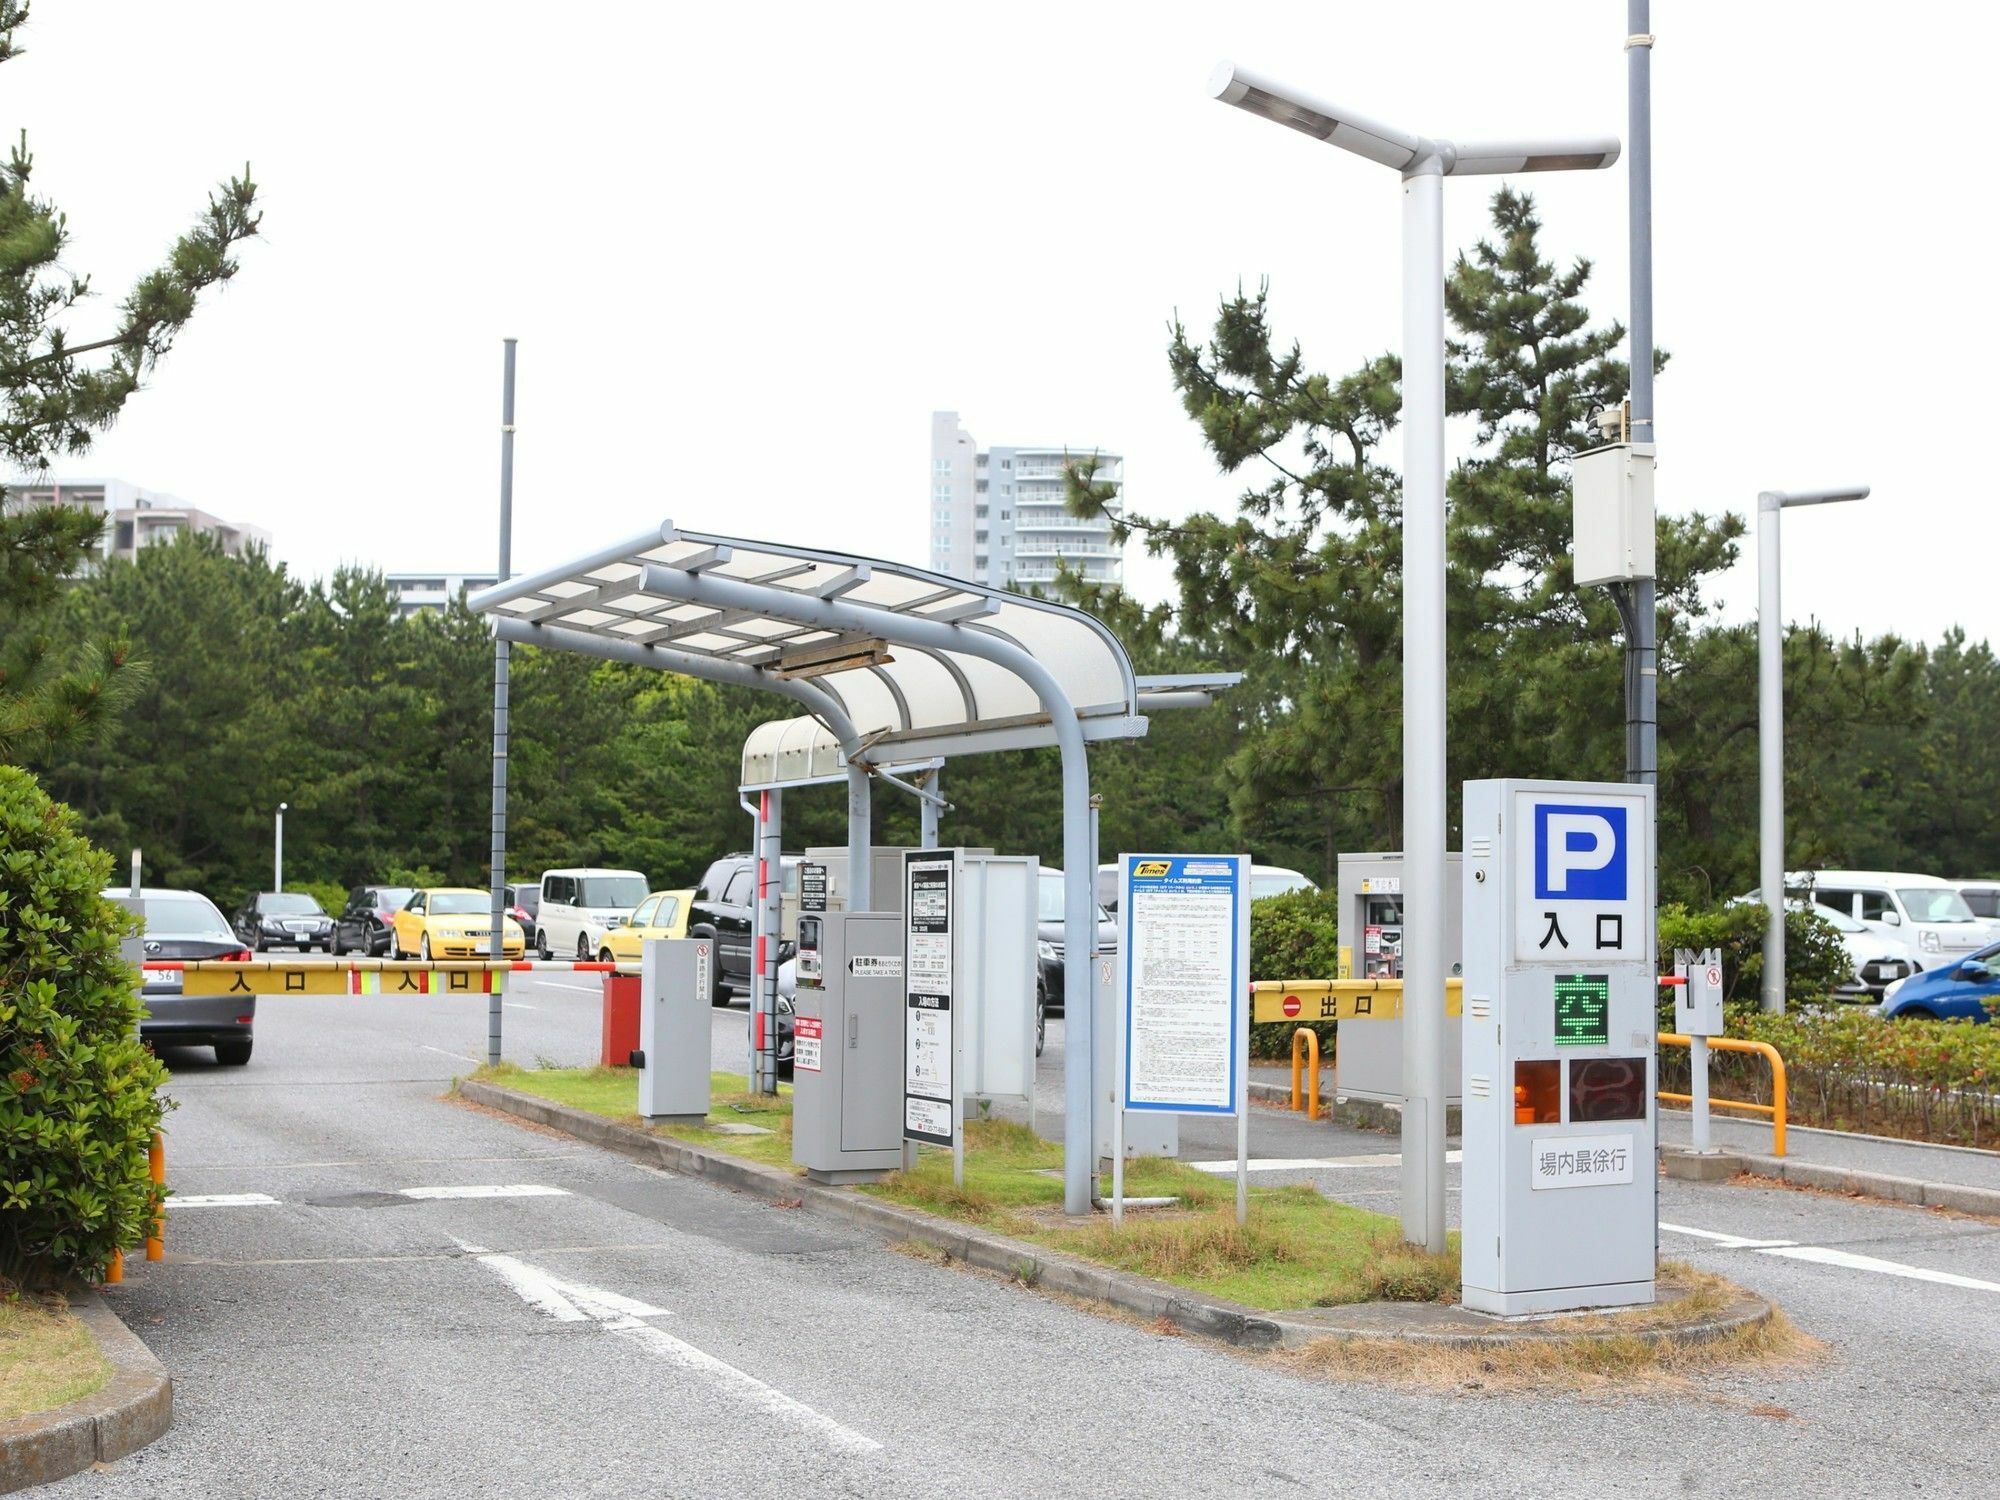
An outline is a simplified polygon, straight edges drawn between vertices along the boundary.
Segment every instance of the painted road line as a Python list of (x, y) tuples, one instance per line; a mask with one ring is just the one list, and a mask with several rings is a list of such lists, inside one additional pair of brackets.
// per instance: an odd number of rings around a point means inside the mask
[(477, 1185), (417, 1187), (395, 1190), (401, 1196), (415, 1200), (519, 1198), (534, 1197), (568, 1196), (567, 1190), (535, 1184), (515, 1184), (511, 1185)]
[(429, 1044), (415, 1044), (423, 1050), (429, 1050), (448, 1057), (469, 1062), (477, 1063), (481, 1060), (464, 1053), (436, 1047)]
[(668, 1311), (584, 1284), (560, 1279), (545, 1270), (509, 1256), (487, 1252), (461, 1241), (463, 1248), (496, 1273), (532, 1308), (564, 1323), (592, 1321), (612, 1335), (641, 1348), (668, 1366), (703, 1377), (755, 1412), (812, 1435), (838, 1451), (854, 1455), (878, 1453), (882, 1445), (642, 1319), (668, 1315)]
[[(1246, 1164), (1249, 1171), (1308, 1171), (1395, 1166), (1400, 1164), (1401, 1156), (1395, 1152), (1345, 1157), (1252, 1159)], [(1232, 1158), (1225, 1160), (1184, 1162), (1186, 1166), (1213, 1175), (1233, 1175), (1238, 1163)], [(1463, 1151), (1451, 1150), (1446, 1153), (1446, 1163), (1461, 1163)]]
[(593, 994), (602, 994), (602, 985), (581, 985), (552, 980), (538, 980), (535, 981), (535, 988), (553, 988)]
[(1806, 1245), (1784, 1240), (1755, 1240), (1661, 1222), (1661, 1230), (1709, 1240), (1722, 1249), (1739, 1249), (1783, 1258), (1973, 1290), (2000, 1292), (2000, 1282), (1989, 1281), (1825, 1247)]
[(276, 1206), (280, 1200), (261, 1193), (171, 1195), (166, 1202), (168, 1209), (264, 1206)]

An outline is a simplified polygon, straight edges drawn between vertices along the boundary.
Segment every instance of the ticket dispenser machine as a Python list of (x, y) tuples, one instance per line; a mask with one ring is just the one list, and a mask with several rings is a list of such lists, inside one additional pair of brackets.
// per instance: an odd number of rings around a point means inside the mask
[(901, 1166), (904, 1043), (903, 926), (899, 913), (800, 913), (794, 1003), (793, 1159), (814, 1180), (832, 1183), (872, 1181)]
[(1653, 787), (1632, 784), (1489, 780), (1464, 786), (1464, 916), (1462, 1281), (1466, 1307), (1507, 1316), (1653, 1302), (1657, 1221), (1655, 1082), (1657, 978), (1654, 947)]
[(649, 939), (643, 944), (641, 962), (638, 1114), (648, 1119), (694, 1124), (705, 1119), (710, 1103), (713, 943), (709, 938)]
[[(1337, 859), (1338, 943), (1344, 978), (1403, 978), (1403, 855), (1392, 853), (1341, 853)], [(1337, 1056), (1336, 1092), (1340, 1097), (1399, 1104), (1403, 1097), (1402, 1047), (1406, 1026), (1401, 1016), (1341, 1023)], [(1445, 904), (1445, 933), (1448, 975), (1461, 975), (1462, 938), (1460, 853), (1447, 853)], [(1448, 1105), (1458, 1105), (1459, 1034), (1448, 1020), (1445, 1071)]]

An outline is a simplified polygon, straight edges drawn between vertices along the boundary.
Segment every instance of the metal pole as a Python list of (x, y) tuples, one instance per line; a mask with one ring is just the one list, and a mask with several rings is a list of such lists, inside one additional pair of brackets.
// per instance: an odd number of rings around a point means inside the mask
[(274, 825), (274, 874), (273, 889), (274, 893), (281, 893), (283, 888), (282, 874), (283, 868), (283, 829), (284, 813), (288, 805), (281, 802), (275, 812)]
[(1758, 499), (1759, 852), (1760, 896), (1767, 909), (1760, 1008), (1773, 1014), (1785, 1011), (1784, 842), (1782, 631), (1780, 592), (1780, 542), (1782, 495), (1765, 491)]
[(760, 1017), (759, 1029), (766, 1054), (759, 1058), (761, 1091), (775, 1095), (779, 1089), (778, 974), (782, 932), (782, 831), (783, 799), (780, 790), (763, 792), (760, 840), (757, 850), (758, 909), (761, 931), (755, 952), (756, 976), (754, 1003)]
[(1428, 152), (1403, 177), (1403, 615), (1403, 780), (1405, 875), (1403, 1016), (1404, 1030), (1401, 1191), (1404, 1239), (1441, 1255), (1446, 1249), (1444, 1154), (1446, 786), (1445, 733), (1445, 516), (1442, 165), (1436, 152)]
[[(491, 935), (489, 958), (503, 959), (506, 914), (505, 877), (509, 711), (510, 642), (496, 634), (494, 658), (491, 803), (490, 894)], [(504, 356), (498, 555), (498, 578), (503, 583), (511, 576), (511, 526), (515, 416), (516, 339), (503, 340)], [(487, 1065), (498, 1066), (502, 1051), (502, 998), (497, 985), (488, 1000)]]
[(919, 847), (926, 849), (938, 848), (941, 807), (935, 799), (941, 780), (941, 766), (929, 771), (921, 784), (924, 790), (933, 795), (920, 799), (920, 814), (921, 826)]
[(129, 893), (132, 898), (140, 898), (142, 891), (141, 872), (142, 862), (140, 849), (134, 848), (131, 852)]
[[(761, 881), (757, 881), (751, 904), (751, 929), (749, 1009), (746, 1015), (746, 1091), (761, 1092), (761, 1059), (757, 1035), (757, 1013), (761, 998), (761, 987), (757, 972), (757, 957), (761, 950), (766, 927)], [(760, 793), (749, 806), (753, 827), (750, 849), (753, 872), (764, 848), (765, 818), (768, 807), (767, 797)], [(720, 938), (718, 934), (717, 943), (718, 973)]]
[(1710, 1052), (1707, 1036), (1690, 1036), (1691, 1077), (1690, 1102), (1693, 1125), (1692, 1147), (1696, 1153), (1706, 1153), (1711, 1149), (1710, 1138), (1709, 1068)]
[[(1654, 411), (1654, 357), (1651, 195), (1650, 74), (1651, 45), (1649, 0), (1628, 0), (1628, 137), (1626, 149), (1630, 259), (1631, 399), (1630, 442), (1658, 443)], [(1657, 782), (1657, 616), (1655, 579), (1637, 579), (1631, 589), (1633, 626), (1628, 647), (1630, 666), (1628, 689), (1636, 714), (1635, 761), (1628, 760), (1627, 780), (1643, 783)]]

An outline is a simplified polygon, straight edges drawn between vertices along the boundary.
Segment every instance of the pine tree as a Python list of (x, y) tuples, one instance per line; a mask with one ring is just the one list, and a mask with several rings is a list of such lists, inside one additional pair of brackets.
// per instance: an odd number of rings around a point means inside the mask
[[(89, 279), (63, 268), (68, 229), (61, 211), (29, 191), (33, 165), (23, 136), (0, 171), (0, 461), (16, 471), (45, 472), (52, 457), (80, 455), (112, 423), (191, 317), (199, 294), (235, 275), (232, 247), (257, 232), (260, 218), (249, 173), (228, 180), (212, 197), (200, 223), (179, 239), (163, 264), (139, 279), (121, 303), (115, 327), (106, 337), (73, 343), (63, 321), (90, 293)], [(65, 507), (23, 508), (0, 489), (0, 760), (18, 759), (97, 732), (139, 687), (130, 648), (117, 640), (81, 643), (50, 633), (47, 612), (98, 541), (102, 520)], [(29, 18), (25, 0), (0, 0), (0, 64), (20, 55), (15, 33)]]

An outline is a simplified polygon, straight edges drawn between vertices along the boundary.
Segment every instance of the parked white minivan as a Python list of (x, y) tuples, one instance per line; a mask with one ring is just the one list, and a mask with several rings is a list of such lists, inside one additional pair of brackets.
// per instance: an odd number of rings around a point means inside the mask
[(1961, 880), (1954, 883), (1976, 917), (1992, 922), (2000, 918), (2000, 880), (1981, 879), (1977, 880)]
[(548, 870), (541, 875), (539, 906), (536, 913), (534, 945), (542, 958), (560, 956), (589, 961), (602, 945), (604, 933), (645, 900), (650, 891), (647, 876), (640, 871), (583, 867)]
[(1992, 941), (1990, 924), (1976, 916), (1953, 884), (1937, 877), (1903, 872), (1820, 870), (1786, 876), (1788, 894), (1808, 894), (1818, 903), (1834, 908), (1905, 944), (1916, 962), (1926, 970), (1962, 958)]

